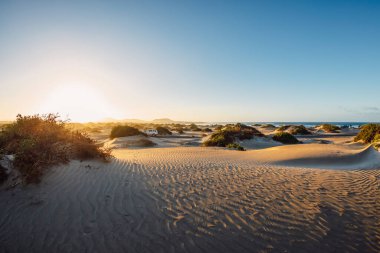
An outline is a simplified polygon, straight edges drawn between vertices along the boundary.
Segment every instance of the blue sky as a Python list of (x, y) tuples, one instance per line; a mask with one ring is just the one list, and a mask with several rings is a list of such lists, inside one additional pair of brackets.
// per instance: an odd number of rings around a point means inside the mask
[[(40, 112), (57, 111), (77, 121), (85, 119), (84, 115), (90, 115), (87, 120), (95, 120), (107, 117), (149, 119), (167, 117), (179, 120), (210, 121), (380, 121), (380, 1), (97, 1), (16, 1), (0, 1), (0, 119), (13, 119), (17, 113), (27, 114)], [(71, 92), (78, 94), (70, 97)]]

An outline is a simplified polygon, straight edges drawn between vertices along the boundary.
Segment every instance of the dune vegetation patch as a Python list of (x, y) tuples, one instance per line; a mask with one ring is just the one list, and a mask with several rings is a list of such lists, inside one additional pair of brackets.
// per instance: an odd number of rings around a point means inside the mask
[(277, 128), (272, 124), (266, 124), (262, 125), (258, 124), (253, 125), (256, 126), (257, 126), (268, 129), (269, 128)]
[(307, 135), (312, 133), (303, 125), (285, 125), (278, 128), (278, 131), (285, 131), (293, 135)]
[(205, 128), (204, 129), (203, 127), (202, 132), (212, 132), (212, 129), (211, 129), (207, 127)]
[(246, 149), (244, 147), (237, 143), (231, 143), (233, 144), (228, 144), (226, 147), (230, 149), (234, 149), (240, 151), (245, 151)]
[(197, 124), (192, 123), (191, 125), (190, 123), (189, 129), (192, 131), (199, 131), (203, 130), (196, 125)]
[(110, 134), (110, 138), (112, 139), (120, 137), (124, 137), (140, 135), (146, 135), (137, 129), (137, 128), (125, 125), (118, 125), (113, 127)]
[(360, 131), (356, 137), (355, 137), (354, 141), (361, 141), (367, 144), (372, 143), (376, 144), (375, 145), (375, 146), (379, 146), (380, 138), (380, 124), (367, 124), (363, 126), (362, 126)]
[(289, 125), (284, 125), (282, 126), (281, 126), (276, 130), (281, 131), (285, 131), (291, 126)]
[(335, 125), (329, 124), (322, 124), (322, 125), (318, 127), (320, 129), (328, 133), (335, 133), (339, 131), (340, 129), (341, 131), (341, 128)]
[(6, 170), (0, 163), (0, 183), (6, 180), (8, 176), (7, 172), (6, 174)]
[(280, 143), (287, 144), (296, 144), (300, 143), (297, 138), (293, 136), (293, 135), (287, 132), (278, 132), (271, 138), (275, 141), (282, 142)]
[(255, 136), (261, 137), (264, 136), (261, 132), (252, 127), (243, 124), (237, 123), (239, 124), (231, 125), (226, 125), (225, 127), (211, 135), (210, 138), (203, 143), (204, 146), (212, 146), (225, 147), (229, 144), (232, 144), (236, 142), (234, 141), (241, 140), (251, 139)]
[(179, 128), (175, 128), (174, 131), (175, 131), (179, 134), (184, 134), (184, 129), (181, 127), (177, 127)]
[(129, 141), (126, 145), (126, 147), (151, 147), (157, 145), (157, 144), (152, 141), (148, 139), (141, 139), (137, 140)]
[(72, 158), (81, 160), (98, 158), (106, 162), (111, 156), (111, 150), (102, 148), (84, 132), (70, 130), (66, 126), (65, 121), (59, 120), (59, 115), (53, 114), (39, 115), (27, 116), (17, 115), (16, 121), (5, 128), (0, 134), (0, 155), (14, 155), (13, 167), (19, 171), (24, 182), (39, 182), (45, 170), (51, 166), (69, 162)]
[(159, 135), (172, 135), (172, 132), (167, 128), (161, 126), (157, 126), (159, 127), (156, 127), (156, 129)]

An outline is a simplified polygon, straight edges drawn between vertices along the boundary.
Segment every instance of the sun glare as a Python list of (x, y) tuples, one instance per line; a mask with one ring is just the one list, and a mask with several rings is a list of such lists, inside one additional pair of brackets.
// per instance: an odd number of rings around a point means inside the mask
[(103, 94), (91, 86), (76, 84), (70, 84), (68, 85), (64, 85), (56, 89), (49, 94), (46, 99), (41, 105), (39, 109), (39, 113), (59, 113), (63, 118), (68, 117), (71, 121), (78, 122), (100, 121), (108, 117), (115, 117), (115, 111), (108, 102)]

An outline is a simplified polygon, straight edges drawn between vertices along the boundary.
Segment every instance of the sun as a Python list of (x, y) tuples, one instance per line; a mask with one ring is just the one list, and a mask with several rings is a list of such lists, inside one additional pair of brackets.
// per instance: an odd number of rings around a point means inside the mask
[(40, 104), (39, 113), (59, 113), (63, 118), (67, 117), (74, 122), (94, 122), (102, 120), (109, 117), (115, 117), (116, 113), (109, 102), (103, 94), (93, 87), (81, 84), (68, 84), (57, 87), (47, 95), (46, 99)]

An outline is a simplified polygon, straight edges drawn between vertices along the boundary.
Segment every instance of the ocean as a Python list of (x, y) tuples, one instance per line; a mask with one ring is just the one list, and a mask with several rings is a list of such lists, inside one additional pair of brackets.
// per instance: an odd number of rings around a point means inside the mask
[[(271, 124), (276, 126), (276, 127), (284, 125), (303, 125), (306, 127), (313, 127), (324, 124), (331, 124), (336, 125), (340, 127), (345, 126), (357, 128), (363, 125), (370, 123), (377, 123), (375, 122), (240, 122), (241, 123), (246, 125), (263, 124)], [(234, 124), (239, 122), (207, 122), (209, 123), (203, 122), (205, 123), (199, 124), (202, 125), (223, 124), (221, 125), (229, 124)]]

